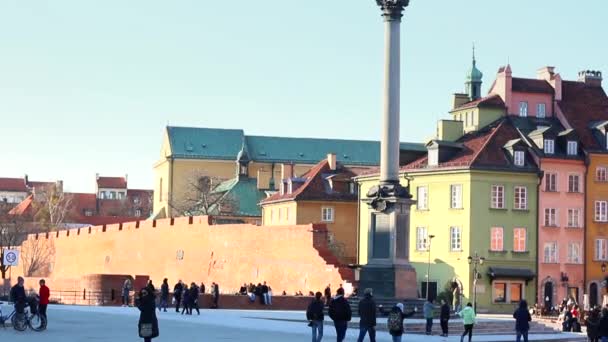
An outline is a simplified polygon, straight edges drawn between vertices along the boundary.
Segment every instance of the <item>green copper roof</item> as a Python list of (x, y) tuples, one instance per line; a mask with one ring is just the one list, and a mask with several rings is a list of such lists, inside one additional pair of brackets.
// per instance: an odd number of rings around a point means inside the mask
[[(236, 209), (233, 215), (238, 216), (261, 216), (261, 209), (258, 205), (259, 202), (266, 197), (264, 191), (258, 190), (257, 187), (257, 180), (252, 178), (234, 178), (221, 183), (214, 190), (214, 192), (226, 192), (225, 196), (229, 196), (230, 200), (236, 207)], [(209, 211), (214, 212), (213, 207)]]
[[(253, 161), (262, 162), (292, 162), (306, 164), (315, 164), (320, 160), (325, 159), (328, 153), (335, 153), (338, 161), (348, 165), (379, 165), (380, 153), (380, 143), (376, 141), (346, 140), (332, 139), (271, 137), (263, 136), (246, 136), (242, 130), (178, 127), (167, 127), (173, 157), (184, 159), (203, 159), (236, 160), (244, 143), (246, 147), (248, 158)], [(401, 150), (419, 152), (426, 152), (425, 145), (416, 143), (401, 143)]]
[(477, 81), (481, 81), (483, 76), (482, 72), (476, 67), (476, 62), (474, 59), (473, 62), (471, 69), (468, 72), (466, 77), (467, 79), (467, 81), (471, 81), (473, 82)]

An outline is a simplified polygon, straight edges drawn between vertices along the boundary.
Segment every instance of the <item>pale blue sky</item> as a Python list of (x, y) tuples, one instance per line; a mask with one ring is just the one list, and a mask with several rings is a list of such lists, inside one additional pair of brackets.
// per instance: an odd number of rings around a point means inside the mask
[[(158, 160), (162, 132), (165, 124), (244, 129), (247, 134), (365, 139), (379, 139), (383, 65), (383, 22), (374, 0), (270, 0), (248, 1), (177, 0), (171, 1), (133, 0), (41, 0), (37, 1), (7, 0), (0, 1), (0, 136), (3, 146), (0, 162), (0, 176), (21, 176), (27, 172), (35, 180), (63, 179), (70, 191), (93, 191), (95, 172), (107, 175), (129, 174), (130, 187), (152, 188), (152, 164)], [(608, 46), (606, 42), (608, 6), (604, 0), (570, 1), (538, 0), (411, 0), (402, 28), (402, 141), (420, 141), (434, 132), (436, 120), (447, 115), (451, 93), (463, 90), (464, 76), (470, 65), (472, 41), (477, 45), (478, 66), (484, 73), (483, 93), (487, 91), (499, 66), (510, 60), (515, 76), (534, 77), (536, 68), (553, 64), (565, 79), (575, 79), (579, 69), (600, 69), (608, 73)]]

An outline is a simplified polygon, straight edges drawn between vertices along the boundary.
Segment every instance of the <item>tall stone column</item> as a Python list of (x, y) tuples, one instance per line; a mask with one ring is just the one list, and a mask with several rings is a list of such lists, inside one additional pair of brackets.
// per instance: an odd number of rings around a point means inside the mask
[[(409, 236), (410, 208), (413, 203), (408, 187), (403, 187), (399, 181), (399, 166), (400, 144), (399, 130), (400, 112), (400, 24), (403, 11), (410, 0), (376, 0), (382, 11), (385, 23), (385, 65), (381, 144), (381, 159), (379, 184), (368, 191), (366, 202), (370, 208), (369, 224), (367, 228), (368, 242), (368, 263), (360, 270), (360, 288), (373, 288), (377, 297), (406, 299), (417, 297), (416, 274), (409, 262)], [(360, 234), (366, 234), (362, 228)]]

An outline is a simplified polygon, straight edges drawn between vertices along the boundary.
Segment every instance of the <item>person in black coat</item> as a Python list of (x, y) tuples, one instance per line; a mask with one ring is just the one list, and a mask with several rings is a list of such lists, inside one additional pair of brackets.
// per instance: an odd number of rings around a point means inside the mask
[(371, 288), (367, 288), (364, 292), (364, 298), (360, 300), (358, 310), (360, 317), (360, 331), (358, 339), (358, 342), (363, 342), (365, 335), (369, 333), (370, 341), (375, 342), (375, 338), (376, 332), (375, 333), (376, 321), (376, 313), (377, 311), (376, 304), (373, 298), (373, 292)]
[(201, 294), (205, 294), (206, 292), (206, 288), (204, 283), (202, 281), (201, 284), (200, 289), (199, 289)]
[(183, 285), (183, 284), (181, 280), (179, 280), (177, 284), (174, 287), (174, 291), (173, 293), (175, 301), (176, 308), (176, 312), (179, 312), (181, 301), (182, 303)]
[(445, 300), (441, 300), (441, 304), (442, 304), (441, 308), (440, 317), (440, 323), (442, 331), (442, 335), (440, 336), (447, 337), (448, 337), (448, 324), (450, 316), (450, 307)]
[(219, 286), (217, 283), (213, 282), (211, 286), (211, 292), (213, 300), (212, 308), (216, 308), (215, 309), (219, 308), (219, 299), (220, 293)]
[(599, 323), (599, 335), (602, 339), (607, 338), (608, 338), (608, 308), (603, 308), (602, 311), (601, 317)]
[(529, 323), (531, 320), (531, 316), (528, 310), (528, 306), (526, 300), (521, 300), (519, 306), (519, 308), (514, 312), (513, 317), (515, 318), (516, 322), (515, 328), (516, 332), (516, 341), (519, 342), (521, 341), (521, 337), (523, 336), (524, 342), (528, 342)]
[(182, 297), (183, 307), (181, 312), (182, 316), (185, 312), (187, 315), (191, 315), (192, 306), (191, 305), (190, 289), (189, 289), (187, 284), (184, 284)]
[(139, 336), (144, 339), (144, 342), (150, 342), (154, 338), (159, 336), (159, 330), (158, 321), (156, 315), (155, 294), (146, 288), (143, 288), (136, 297), (136, 305), (140, 311), (140, 315), (138, 324)]
[(167, 312), (168, 300), (169, 294), (169, 290), (168, 279), (164, 277), (161, 287), (160, 295), (160, 299), (159, 312), (161, 309), (165, 312)]
[(588, 318), (586, 319), (585, 323), (587, 330), (588, 341), (593, 342), (599, 342), (600, 334), (600, 321), (599, 312), (597, 309), (593, 309), (590, 313)]
[(15, 309), (17, 314), (23, 314), (27, 302), (27, 298), (24, 287), (24, 278), (18, 277), (17, 283), (11, 288), (10, 293), (10, 299), (15, 305)]
[(324, 291), (324, 293), (326, 301), (326, 306), (330, 306), (329, 305), (331, 301), (331, 288), (329, 284), (328, 284)]
[[(405, 318), (413, 316), (417, 312), (415, 307), (410, 313), (404, 313), (404, 305), (401, 303), (397, 303), (391, 310), (388, 317), (387, 322), (387, 327), (391, 336), (393, 336), (393, 340), (397, 341), (401, 341), (401, 337), (404, 332), (403, 322)], [(391, 326), (393, 321), (397, 321), (395, 325)]]
[(334, 325), (336, 330), (337, 338), (337, 342), (343, 342), (345, 337), (348, 323), (352, 317), (352, 312), (350, 306), (348, 302), (344, 297), (344, 289), (338, 289), (336, 297), (330, 302), (329, 309), (329, 314), (330, 318), (334, 321)]
[(307, 320), (309, 321), (309, 325), (312, 329), (312, 342), (320, 342), (323, 336), (324, 306), (325, 306), (323, 301), (321, 292), (317, 292), (314, 299), (312, 300), (307, 309), (306, 314)]
[(199, 305), (198, 304), (199, 290), (197, 286), (194, 282), (191, 283), (190, 292), (190, 301), (191, 305), (190, 310), (190, 314), (192, 314), (192, 309), (196, 310), (198, 315), (200, 315)]

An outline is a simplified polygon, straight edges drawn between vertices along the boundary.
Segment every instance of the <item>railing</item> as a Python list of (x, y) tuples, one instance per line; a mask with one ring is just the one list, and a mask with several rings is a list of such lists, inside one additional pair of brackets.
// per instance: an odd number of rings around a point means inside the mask
[(78, 305), (102, 305), (111, 304), (115, 302), (119, 295), (116, 290), (98, 291), (93, 291), (85, 289), (81, 290), (59, 290), (51, 291), (50, 296), (50, 301), (56, 303)]

